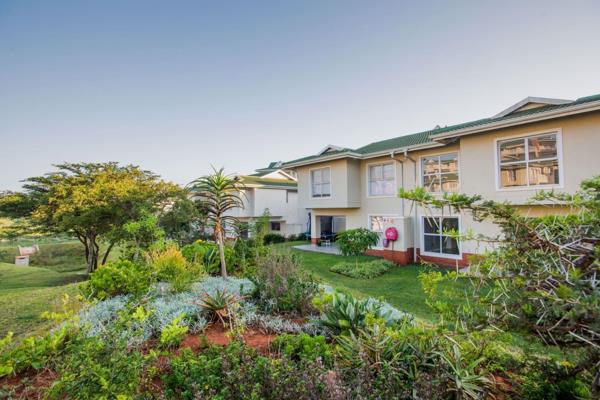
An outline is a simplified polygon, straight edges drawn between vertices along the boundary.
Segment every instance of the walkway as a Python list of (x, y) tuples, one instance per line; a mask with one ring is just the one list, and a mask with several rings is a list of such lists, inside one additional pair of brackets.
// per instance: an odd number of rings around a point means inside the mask
[(337, 255), (341, 255), (341, 253), (338, 247), (334, 244), (330, 246), (319, 246), (312, 244), (306, 244), (302, 245), (297, 245), (292, 247), (299, 250), (316, 252)]

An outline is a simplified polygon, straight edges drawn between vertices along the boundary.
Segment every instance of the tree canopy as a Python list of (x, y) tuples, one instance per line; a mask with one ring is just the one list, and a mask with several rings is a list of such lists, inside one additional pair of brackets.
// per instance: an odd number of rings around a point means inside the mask
[(126, 237), (126, 232), (122, 229), (126, 224), (165, 207), (168, 201), (181, 190), (176, 185), (162, 181), (156, 174), (132, 165), (121, 166), (115, 162), (105, 163), (67, 163), (55, 165), (57, 170), (44, 175), (25, 179), (22, 192), (9, 192), (0, 196), (0, 216), (12, 218), (27, 218), (39, 231), (47, 233), (65, 233), (74, 235), (85, 247), (88, 274), (97, 268), (100, 250), (98, 241), (106, 239), (107, 247), (101, 262), (105, 262), (114, 245)]

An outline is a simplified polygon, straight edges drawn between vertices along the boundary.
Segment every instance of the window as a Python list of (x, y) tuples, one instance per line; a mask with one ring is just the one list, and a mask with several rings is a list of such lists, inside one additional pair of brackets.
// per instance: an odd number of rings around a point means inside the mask
[(270, 222), (270, 230), (273, 231), (280, 231), (281, 229), (281, 223), (279, 222)]
[(458, 154), (451, 153), (449, 154), (423, 157), (421, 162), (422, 178), (422, 185), (426, 191), (435, 193), (446, 192), (457, 192), (459, 189)]
[(311, 170), (311, 182), (312, 198), (322, 198), (331, 196), (331, 171), (329, 167)]
[(379, 241), (376, 247), (383, 248), (383, 244), (384, 234), (385, 230), (390, 227), (398, 227), (400, 223), (400, 217), (394, 216), (369, 216), (369, 229), (379, 234)]
[(450, 232), (460, 232), (458, 217), (423, 217), (423, 237), (422, 250), (424, 254), (459, 256), (460, 254), (459, 244), (457, 239), (447, 235)]
[(368, 165), (368, 192), (369, 196), (395, 196), (395, 171), (393, 162), (389, 162), (387, 163)]
[(499, 164), (499, 188), (527, 187), (532, 186), (555, 185), (560, 184), (558, 145), (558, 133), (553, 133), (544, 134), (515, 139), (497, 141), (497, 148)]

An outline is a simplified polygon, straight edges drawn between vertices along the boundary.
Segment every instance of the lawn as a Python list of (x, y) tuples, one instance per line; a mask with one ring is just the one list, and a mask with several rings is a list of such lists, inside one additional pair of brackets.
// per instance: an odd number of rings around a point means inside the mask
[[(45, 311), (52, 311), (59, 303), (64, 292), (74, 296), (78, 291), (78, 282), (86, 279), (86, 272), (83, 246), (78, 241), (68, 240), (52, 240), (44, 239), (36, 241), (20, 240), (16, 242), (0, 242), (0, 310), (0, 338), (10, 331), (18, 338), (42, 332), (51, 326), (51, 322), (42, 318), (41, 313)], [(17, 244), (24, 245), (31, 245), (39, 242), (40, 251), (38, 255), (31, 256), (30, 266), (14, 266), (14, 257), (17, 252)]]
[[(348, 257), (293, 249), (292, 246), (306, 242), (287, 242), (274, 246), (280, 251), (289, 251), (300, 256), (304, 267), (322, 281), (336, 288), (347, 290), (358, 296), (370, 296), (383, 299), (401, 310), (411, 313), (416, 317), (428, 322), (435, 322), (437, 318), (436, 314), (426, 305), (424, 293), (418, 278), (419, 273), (429, 268), (419, 265), (400, 266), (383, 275), (370, 280), (352, 278), (329, 271), (330, 267), (345, 260), (354, 261), (354, 257)], [(363, 261), (376, 259), (375, 257), (364, 256), (359, 259)]]

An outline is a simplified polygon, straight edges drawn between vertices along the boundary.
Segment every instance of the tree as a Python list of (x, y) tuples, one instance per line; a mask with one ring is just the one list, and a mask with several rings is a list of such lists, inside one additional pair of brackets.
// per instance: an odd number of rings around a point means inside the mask
[(205, 217), (203, 211), (192, 199), (188, 198), (188, 191), (183, 191), (179, 197), (174, 201), (172, 205), (166, 208), (161, 214), (158, 220), (158, 226), (164, 230), (166, 237), (177, 242), (181, 246), (191, 243), (201, 235), (198, 231), (204, 227)]
[(223, 167), (217, 170), (213, 168), (214, 174), (203, 176), (190, 183), (189, 187), (192, 193), (196, 194), (203, 210), (206, 212), (207, 218), (213, 227), (216, 242), (218, 243), (221, 263), (221, 275), (227, 278), (227, 273), (224, 249), (225, 233), (228, 225), (233, 226), (237, 223), (237, 218), (228, 213), (237, 208), (243, 208), (244, 185), (237, 177), (225, 174)]
[(343, 255), (348, 256), (355, 256), (356, 265), (358, 268), (358, 257), (363, 254), (367, 250), (378, 243), (379, 239), (379, 235), (375, 232), (369, 230), (365, 228), (359, 228), (344, 231), (337, 236), (336, 242)]
[(400, 197), (414, 201), (424, 206), (444, 211), (448, 209), (471, 214), (475, 221), (491, 220), (502, 229), (502, 236), (493, 238), (470, 234), (454, 235), (461, 240), (476, 240), (495, 243), (495, 248), (472, 260), (467, 276), (473, 285), (467, 302), (463, 301), (467, 290), (458, 289), (454, 292), (448, 283), (459, 276), (457, 272), (444, 274), (433, 272), (421, 276), (422, 283), (432, 305), (460, 327), (480, 329), (490, 326), (501, 329), (522, 330), (538, 335), (546, 342), (565, 348), (574, 346), (586, 348), (585, 355), (573, 369), (575, 374), (591, 367), (595, 368), (596, 394), (600, 388), (600, 175), (582, 182), (580, 191), (574, 194), (541, 191), (531, 199), (532, 204), (542, 204), (546, 207), (555, 206), (567, 211), (564, 215), (533, 217), (521, 214), (518, 208), (509, 204), (484, 200), (478, 195), (472, 196), (455, 193), (436, 197), (419, 188), (409, 192), (400, 189)]
[(106, 239), (107, 247), (101, 260), (101, 264), (105, 263), (114, 245), (125, 238), (126, 234), (122, 229), (128, 222), (138, 220), (147, 213), (152, 213), (165, 206), (169, 198), (181, 190), (175, 185), (159, 180), (158, 176), (133, 165), (120, 166), (115, 161), (106, 163), (67, 163), (56, 165), (57, 170), (42, 176), (26, 178), (23, 192), (6, 194), (0, 197), (0, 215), (12, 218), (28, 218), (39, 231), (47, 233), (65, 233), (73, 235), (84, 245), (88, 273), (92, 272), (98, 267), (100, 254), (99, 242)]

